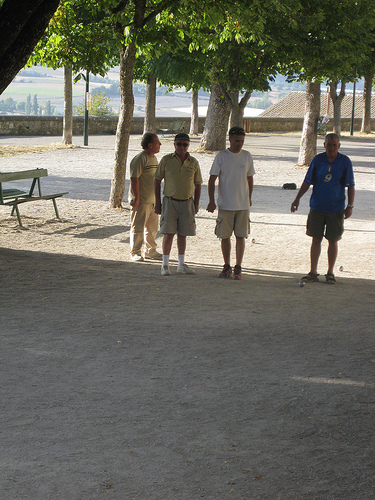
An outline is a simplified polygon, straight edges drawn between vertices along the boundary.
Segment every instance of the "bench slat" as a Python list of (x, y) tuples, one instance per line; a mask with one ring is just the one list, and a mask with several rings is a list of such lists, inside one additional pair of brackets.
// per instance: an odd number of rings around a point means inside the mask
[(18, 180), (32, 178), (36, 178), (48, 176), (48, 174), (47, 169), (38, 168), (38, 169), (22, 171), (14, 172), (6, 172), (0, 173), (0, 182), (8, 182), (14, 180)]
[(19, 197), (24, 196), (28, 196), (29, 193), (25, 191), (23, 191), (16, 189), (5, 189), (2, 191), (3, 199)]
[(69, 193), (67, 192), (63, 192), (65, 193), (60, 193), (47, 195), (39, 196), (31, 196), (31, 197), (26, 194), (26, 196), (18, 198), (14, 200), (5, 202), (2, 204), (7, 205), (17, 205), (23, 203), (32, 201), (45, 200), (53, 199), (62, 196)]

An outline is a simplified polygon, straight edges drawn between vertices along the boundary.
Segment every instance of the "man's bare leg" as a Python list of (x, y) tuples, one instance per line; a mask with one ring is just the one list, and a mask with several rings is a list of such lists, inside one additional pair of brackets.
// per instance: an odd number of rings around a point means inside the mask
[(241, 267), (245, 249), (245, 238), (243, 237), (236, 237), (236, 265), (240, 265)]
[(178, 234), (177, 235), (177, 241), (178, 255), (185, 255), (186, 247), (186, 236), (185, 236)]
[(174, 236), (174, 234), (164, 234), (163, 239), (162, 249), (163, 251), (163, 255), (168, 255), (169, 257), (171, 249)]
[(231, 246), (231, 242), (230, 238), (226, 238), (221, 240), (221, 246), (223, 258), (224, 260), (224, 264), (229, 265), (230, 265)]
[(328, 244), (328, 252), (327, 250), (328, 256), (328, 270), (327, 274), (334, 274), (334, 268), (336, 261), (338, 253), (338, 242), (329, 241)]
[(313, 237), (310, 252), (310, 257), (311, 267), (310, 271), (312, 275), (317, 275), (317, 271), (318, 263), (321, 251), (321, 243), (323, 238), (321, 238)]

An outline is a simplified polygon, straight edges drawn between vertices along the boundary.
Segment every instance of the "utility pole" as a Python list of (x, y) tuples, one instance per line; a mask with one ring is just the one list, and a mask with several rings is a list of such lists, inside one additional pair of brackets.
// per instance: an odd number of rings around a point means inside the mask
[(85, 100), (85, 104), (84, 125), (84, 145), (87, 146), (88, 144), (88, 125), (89, 111), (91, 108), (91, 96), (89, 92), (89, 72), (87, 69), (86, 76), (86, 85)]
[(355, 105), (355, 101), (356, 85), (356, 81), (354, 81), (353, 86), (353, 94), (352, 111), (351, 122), (350, 131), (350, 135), (353, 136), (354, 130), (354, 123)]

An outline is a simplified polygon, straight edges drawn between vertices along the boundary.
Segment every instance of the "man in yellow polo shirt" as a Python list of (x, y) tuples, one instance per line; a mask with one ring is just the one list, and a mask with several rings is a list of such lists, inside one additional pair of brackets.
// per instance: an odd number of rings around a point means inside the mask
[(158, 161), (155, 154), (159, 152), (161, 144), (157, 135), (152, 133), (145, 133), (142, 139), (141, 145), (143, 150), (133, 158), (130, 164), (130, 178), (129, 201), (131, 208), (130, 251), (132, 261), (137, 262), (145, 259), (156, 259), (161, 260), (161, 255), (156, 249), (157, 245), (155, 239), (158, 228), (158, 216), (154, 211), (154, 176), (158, 166)]
[[(163, 251), (161, 275), (170, 276), (169, 258), (174, 236), (177, 233), (178, 262), (177, 273), (194, 274), (196, 272), (185, 264), (186, 237), (196, 235), (195, 215), (199, 212), (199, 203), (201, 191), (202, 177), (198, 161), (188, 153), (190, 138), (186, 133), (180, 133), (175, 136), (174, 144), (175, 152), (167, 155), (162, 158), (156, 171), (154, 184), (155, 188), (155, 213), (161, 214), (160, 225), (160, 231), (163, 235)], [(163, 203), (161, 203), (161, 182), (164, 178), (164, 194)]]

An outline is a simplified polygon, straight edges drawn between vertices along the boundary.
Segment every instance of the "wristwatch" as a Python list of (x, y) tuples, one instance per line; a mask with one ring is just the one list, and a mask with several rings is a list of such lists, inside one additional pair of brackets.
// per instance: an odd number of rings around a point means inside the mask
[(349, 208), (353, 209), (354, 207), (354, 205), (349, 204), (348, 203), (347, 208)]

